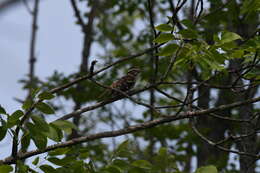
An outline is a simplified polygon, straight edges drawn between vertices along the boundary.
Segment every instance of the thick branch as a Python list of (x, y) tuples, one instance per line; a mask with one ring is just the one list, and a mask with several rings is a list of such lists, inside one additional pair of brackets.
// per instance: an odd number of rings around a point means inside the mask
[[(54, 149), (66, 147), (98, 139), (119, 136), (131, 133), (153, 127), (162, 124), (178, 120), (183, 119), (194, 117), (201, 116), (218, 111), (229, 109), (240, 106), (260, 101), (260, 97), (250, 99), (243, 101), (232, 103), (233, 104), (224, 105), (217, 107), (205, 110), (193, 112), (188, 112), (177, 115), (179, 116), (170, 115), (172, 116), (167, 116), (162, 118), (131, 126), (119, 130), (113, 131), (108, 131), (77, 138), (64, 142), (49, 146), (44, 149), (40, 150), (39, 149), (24, 153), (19, 155), (15, 158), (11, 157), (6, 158), (5, 160), (1, 160), (0, 163), (7, 164), (11, 164), (15, 163), (18, 159), (20, 160), (28, 158), (32, 156), (54, 150)], [(260, 155), (256, 155), (252, 156), (251, 154), (243, 153), (243, 154), (254, 157), (259, 158), (260, 158)]]

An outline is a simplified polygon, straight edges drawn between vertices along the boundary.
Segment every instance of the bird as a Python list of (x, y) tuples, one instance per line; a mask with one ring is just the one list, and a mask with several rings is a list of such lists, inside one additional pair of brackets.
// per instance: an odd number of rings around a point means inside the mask
[(132, 89), (134, 86), (138, 77), (139, 73), (141, 72), (140, 68), (136, 67), (133, 67), (129, 69), (126, 75), (115, 81), (110, 85), (108, 89), (101, 94), (98, 98), (101, 98), (108, 93), (109, 93), (110, 96), (117, 96), (122, 94), (112, 89), (116, 89), (119, 90), (123, 92), (126, 92)]

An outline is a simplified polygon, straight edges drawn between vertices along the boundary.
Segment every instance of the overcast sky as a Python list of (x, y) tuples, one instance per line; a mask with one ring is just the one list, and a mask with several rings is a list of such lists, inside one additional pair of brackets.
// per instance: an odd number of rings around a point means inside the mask
[[(46, 0), (40, 2), (39, 17), (39, 29), (37, 34), (36, 51), (37, 62), (36, 63), (36, 75), (43, 79), (47, 76), (51, 75), (55, 69), (61, 72), (65, 72), (67, 74), (77, 71), (80, 60), (81, 47), (82, 39), (79, 27), (75, 26), (75, 20), (68, 0), (63, 2)], [(19, 108), (19, 104), (12, 98), (17, 97), (22, 99), (26, 95), (25, 91), (21, 90), (21, 86), (18, 82), (19, 79), (24, 78), (27, 73), (28, 75), (29, 46), (31, 30), (31, 17), (23, 4), (11, 9), (0, 16), (0, 45), (1, 49), (0, 54), (1, 58), (0, 69), (0, 77), (1, 81), (0, 90), (1, 91), (0, 104), (9, 111), (12, 111)]]

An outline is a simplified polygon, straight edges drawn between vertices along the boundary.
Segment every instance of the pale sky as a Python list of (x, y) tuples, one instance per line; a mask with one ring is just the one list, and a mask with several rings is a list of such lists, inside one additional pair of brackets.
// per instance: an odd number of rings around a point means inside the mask
[[(79, 27), (75, 25), (75, 19), (69, 1), (64, 1), (61, 3), (58, 1), (45, 0), (40, 2), (39, 17), (39, 29), (37, 34), (36, 51), (37, 62), (36, 63), (36, 75), (43, 79), (46, 77), (51, 75), (55, 69), (66, 74), (70, 74), (72, 72), (76, 72), (80, 63), (82, 36)], [(0, 99), (0, 104), (9, 111), (16, 109), (19, 104), (13, 100), (13, 97), (24, 98), (26, 92), (21, 90), (21, 84), (18, 83), (18, 80), (24, 77), (28, 72), (29, 46), (31, 30), (31, 17), (23, 4), (14, 8), (13, 8), (0, 17), (0, 44), (1, 50), (0, 54), (1, 58), (0, 71), (0, 78), (2, 81), (0, 87), (1, 96)]]

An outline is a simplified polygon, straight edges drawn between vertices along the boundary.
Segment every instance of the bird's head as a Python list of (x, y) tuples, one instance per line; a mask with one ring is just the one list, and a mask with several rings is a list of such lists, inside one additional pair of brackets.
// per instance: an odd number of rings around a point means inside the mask
[(128, 75), (132, 75), (136, 76), (141, 72), (140, 68), (136, 67), (133, 67), (129, 69), (127, 73)]

